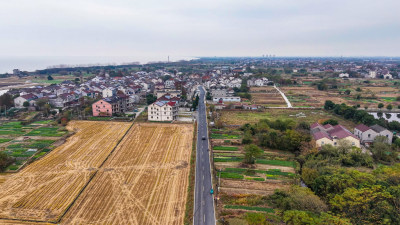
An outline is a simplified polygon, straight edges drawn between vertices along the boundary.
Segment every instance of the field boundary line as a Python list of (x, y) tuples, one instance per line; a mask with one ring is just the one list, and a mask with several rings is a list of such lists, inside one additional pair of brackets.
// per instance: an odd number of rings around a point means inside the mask
[[(192, 149), (190, 159), (190, 164), (188, 188), (188, 193), (186, 201), (185, 209), (184, 222), (185, 225), (189, 225), (191, 221), (193, 225), (194, 215), (195, 195), (196, 175), (197, 145), (197, 129), (198, 125), (196, 120), (193, 124), (194, 128), (192, 142)], [(191, 184), (193, 184), (193, 190), (191, 190)], [(194, 210), (190, 210), (190, 207), (194, 208), (192, 209)]]

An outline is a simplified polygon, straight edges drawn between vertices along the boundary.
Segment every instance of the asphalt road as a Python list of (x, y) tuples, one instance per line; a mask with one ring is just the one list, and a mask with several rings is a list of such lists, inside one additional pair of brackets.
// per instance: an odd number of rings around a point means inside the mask
[[(210, 192), (212, 187), (210, 161), (208, 147), (208, 142), (207, 123), (206, 119), (205, 98), (205, 90), (201, 85), (200, 90), (200, 99), (198, 107), (198, 127), (197, 140), (196, 163), (196, 172), (195, 193), (194, 212), (194, 217), (193, 221), (194, 225), (201, 225), (205, 224), (210, 225), (215, 225), (216, 223), (215, 218), (213, 196)], [(206, 138), (206, 140), (202, 140), (202, 136)]]

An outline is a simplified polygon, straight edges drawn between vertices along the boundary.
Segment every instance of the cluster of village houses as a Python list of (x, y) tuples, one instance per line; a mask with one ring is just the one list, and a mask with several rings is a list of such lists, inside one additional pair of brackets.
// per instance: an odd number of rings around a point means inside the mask
[[(187, 106), (187, 102), (197, 94), (197, 86), (201, 83), (211, 94), (213, 103), (217, 109), (226, 108), (228, 104), (234, 107), (249, 110), (257, 110), (260, 106), (252, 104), (243, 103), (241, 98), (235, 95), (234, 88), (240, 88), (242, 84), (242, 77), (247, 78), (247, 87), (274, 85), (266, 78), (254, 78), (251, 73), (245, 73), (245, 68), (228, 68), (220, 67), (205, 75), (193, 74), (184, 78), (178, 74), (169, 73), (163, 70), (159, 70), (155, 72), (136, 72), (124, 77), (111, 77), (106, 73), (100, 74), (92, 79), (78, 85), (71, 81), (65, 81), (57, 85), (12, 90), (21, 96), (14, 99), (15, 107), (19, 108), (30, 107), (35, 107), (37, 103), (41, 99), (56, 108), (64, 108), (80, 104), (79, 99), (83, 97), (95, 98), (100, 99), (91, 105), (93, 116), (110, 116), (120, 113), (131, 112), (137, 104), (146, 102), (146, 96), (150, 93), (156, 96), (156, 101), (148, 106), (148, 121), (172, 121), (177, 119), (179, 108)], [(348, 140), (353, 146), (370, 145), (377, 136), (386, 136), (388, 143), (392, 142), (393, 134), (383, 127), (376, 125), (370, 127), (360, 124), (351, 132), (341, 125), (323, 125), (316, 123), (311, 125), (311, 133), (315, 140), (318, 147), (328, 144), (335, 146), (342, 140)], [(376, 71), (370, 70), (369, 77), (376, 78)], [(384, 78), (391, 79), (390, 74), (385, 72)], [(181, 98), (183, 90), (187, 93), (185, 99)], [(349, 76), (343, 73), (338, 76), (344, 78)], [(170, 79), (164, 80), (161, 79), (168, 75)]]
[(353, 146), (360, 148), (361, 144), (367, 146), (371, 145), (374, 141), (376, 137), (381, 136), (385, 137), (388, 144), (392, 144), (393, 133), (379, 125), (367, 126), (363, 124), (357, 125), (354, 129), (354, 133), (351, 132), (343, 126), (341, 124), (333, 126), (329, 124), (323, 125), (315, 123), (310, 126), (311, 130), (311, 134), (316, 142), (317, 147), (329, 144), (333, 146), (337, 146), (341, 143), (339, 142), (344, 140), (348, 142)]
[[(82, 97), (100, 99), (92, 105), (93, 116), (109, 116), (120, 113), (131, 112), (137, 104), (146, 103), (146, 96), (151, 93), (159, 98), (167, 94), (172, 94), (180, 99), (183, 88), (191, 97), (196, 91), (196, 87), (198, 81), (189, 79), (183, 80), (172, 74), (162, 71), (150, 72), (152, 73), (142, 72), (138, 72), (129, 76), (119, 77), (111, 77), (106, 73), (97, 76), (81, 84), (77, 84), (72, 81), (65, 81), (57, 85), (43, 86), (36, 86), (32, 88), (25, 88), (8, 91), (15, 95), (20, 95), (13, 100), (15, 108), (29, 108), (33, 111), (39, 101), (43, 101), (49, 104), (54, 108), (58, 108), (62, 109), (75, 106), (81, 104)], [(160, 77), (167, 76), (172, 77), (164, 82)], [(178, 83), (181, 90), (175, 90)]]
[[(133, 112), (134, 107), (141, 103), (145, 104), (147, 94), (153, 94), (157, 100), (148, 107), (148, 119), (154, 121), (171, 121), (176, 119), (180, 107), (187, 107), (187, 101), (192, 99), (197, 92), (197, 86), (201, 83), (212, 92), (213, 101), (221, 106), (226, 107), (227, 103), (241, 103), (240, 97), (234, 96), (233, 88), (240, 88), (243, 80), (237, 76), (239, 72), (244, 72), (243, 68), (232, 69), (218, 68), (206, 75), (194, 74), (184, 77), (179, 74), (170, 73), (163, 70), (158, 70), (154, 72), (144, 72), (142, 71), (133, 73), (129, 76), (119, 77), (111, 77), (104, 72), (85, 82), (78, 84), (72, 81), (65, 81), (57, 85), (43, 86), (36, 86), (32, 88), (25, 88), (9, 91), (14, 95), (18, 94), (20, 96), (14, 99), (14, 104), (16, 108), (29, 108), (33, 111), (39, 101), (43, 101), (49, 104), (54, 108), (63, 109), (76, 106), (83, 103), (79, 100), (83, 97), (98, 99), (92, 106), (92, 110), (93, 116), (110, 116), (121, 113)], [(268, 84), (266, 78), (261, 79), (249, 79), (249, 86), (262, 86)], [(182, 92), (186, 93), (186, 98), (182, 99)], [(245, 73), (244, 76), (248, 77), (253, 74)], [(164, 81), (162, 77), (171, 77)]]

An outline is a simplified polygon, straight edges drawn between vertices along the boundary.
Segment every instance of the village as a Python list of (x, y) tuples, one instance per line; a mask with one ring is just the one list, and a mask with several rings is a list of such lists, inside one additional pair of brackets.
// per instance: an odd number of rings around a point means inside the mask
[[(390, 166), (399, 161), (400, 133), (400, 81), (398, 75), (398, 63), (377, 60), (299, 59), (265, 57), (256, 59), (222, 59), (218, 60), (206, 58), (186, 62), (127, 66), (119, 68), (61, 68), (27, 73), (16, 70), (12, 76), (19, 76), (28, 87), (11, 88), (0, 97), (1, 106), (0, 146), (11, 161), (3, 168), (5, 174), (19, 174), (31, 166), (42, 163), (46, 157), (58, 157), (55, 153), (63, 150), (63, 143), (73, 135), (93, 135), (96, 126), (113, 129), (117, 139), (123, 135), (115, 132), (120, 126), (136, 146), (140, 141), (138, 135), (148, 143), (154, 143), (137, 131), (156, 132), (164, 134), (156, 137), (175, 144), (178, 135), (184, 135), (186, 144), (192, 143), (192, 160), (185, 173), (189, 174), (187, 198), (180, 196), (180, 204), (186, 202), (189, 209), (202, 206), (193, 199), (194, 177), (194, 162), (197, 144), (197, 157), (205, 152), (210, 156), (212, 201), (215, 206), (215, 215), (220, 224), (238, 223), (243, 224), (257, 217), (267, 218), (277, 224), (284, 219), (280, 213), (285, 208), (273, 201), (283, 193), (291, 198), (294, 205), (307, 205), (304, 199), (317, 199), (313, 204), (319, 205), (320, 209), (308, 208), (307, 215), (323, 220), (338, 219), (332, 214), (333, 218), (322, 218), (328, 206), (349, 218), (356, 219), (321, 199), (330, 197), (316, 187), (319, 177), (342, 173), (369, 173), (383, 165)], [(194, 214), (186, 213), (180, 217), (187, 224), (193, 220)], [(170, 149), (160, 152), (155, 146), (148, 150), (169, 155)], [(163, 132), (172, 132), (175, 136), (171, 140)], [(127, 131), (130, 125), (135, 132)], [(9, 218), (14, 218), (13, 214), (6, 214)], [(135, 147), (134, 152), (141, 152)], [(299, 193), (300, 198), (293, 193)], [(180, 134), (177, 130), (185, 131)]]

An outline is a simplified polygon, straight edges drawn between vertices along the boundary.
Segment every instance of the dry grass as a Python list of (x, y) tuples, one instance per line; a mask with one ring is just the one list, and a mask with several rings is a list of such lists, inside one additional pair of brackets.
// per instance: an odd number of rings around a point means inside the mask
[(256, 104), (263, 105), (270, 107), (284, 107), (287, 105), (286, 104), (280, 93), (273, 87), (251, 87), (250, 90), (252, 98), (252, 102)]

